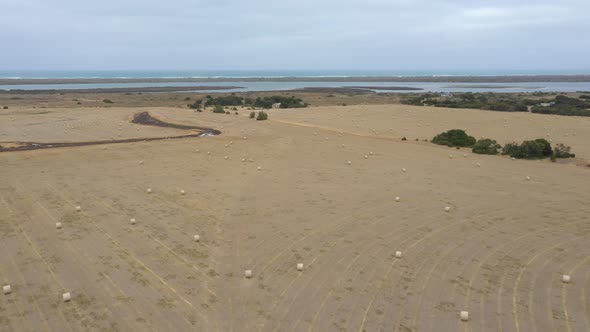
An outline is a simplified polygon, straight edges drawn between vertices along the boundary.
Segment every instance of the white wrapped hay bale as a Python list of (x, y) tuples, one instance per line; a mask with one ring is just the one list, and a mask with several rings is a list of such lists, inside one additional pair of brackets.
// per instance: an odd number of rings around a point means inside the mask
[(11, 285), (4, 285), (3, 288), (3, 293), (6, 294), (10, 294), (12, 292)]
[(395, 253), (395, 257), (397, 258), (401, 258), (403, 254), (402, 253), (401, 251), (396, 251)]
[(451, 209), (451, 207), (450, 206), (446, 206), (444, 209), (445, 212), (449, 212)]
[(463, 321), (468, 321), (469, 319), (469, 312), (467, 311), (461, 311), (460, 314), (460, 319)]
[(353, 163), (349, 160), (348, 162), (347, 160), (347, 164), (350, 165)]
[(251, 278), (253, 275), (252, 270), (245, 270), (244, 274), (246, 278)]
[(406, 168), (402, 168), (402, 172), (406, 172), (407, 171)]
[(55, 225), (56, 229), (61, 229), (62, 227), (62, 223), (61, 222), (57, 222)]
[(530, 182), (531, 178), (530, 176), (526, 176), (525, 178), (528, 182), (529, 180)]
[(71, 298), (71, 293), (69, 292), (67, 292), (62, 294), (62, 298), (64, 302), (68, 302), (70, 301), (72, 297)]
[(76, 209), (75, 207), (76, 211), (80, 212), (81, 210), (81, 206), (76, 206)]
[(131, 218), (130, 220), (130, 224), (133, 225), (137, 224), (136, 223), (136, 219), (135, 218)]
[(297, 265), (297, 269), (298, 271), (302, 271), (303, 269), (303, 263), (298, 263)]
[(149, 188), (145, 191), (149, 194), (152, 193), (152, 190), (153, 189)]
[(180, 194), (183, 195), (185, 195), (186, 192), (184, 190), (180, 190)]
[(400, 202), (401, 198), (398, 196), (399, 197), (395, 197), (395, 201), (398, 202)]
[(200, 240), (200, 235), (196, 234), (195, 236), (194, 234), (194, 240), (197, 242), (201, 241)]
[(571, 276), (569, 275), (562, 275), (562, 282), (566, 283), (570, 283), (571, 279)]

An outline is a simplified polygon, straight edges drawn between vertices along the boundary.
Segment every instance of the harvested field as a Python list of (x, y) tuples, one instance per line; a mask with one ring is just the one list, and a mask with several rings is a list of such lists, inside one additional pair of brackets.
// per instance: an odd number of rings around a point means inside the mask
[[(224, 331), (350, 331), (590, 331), (590, 166), (590, 119), (522, 113), (505, 113), (396, 105), (360, 105), (269, 111), (269, 121), (250, 120), (246, 109), (230, 115), (168, 107), (50, 108), (42, 110), (16, 106), (0, 111), (0, 146), (8, 142), (75, 142), (129, 139), (186, 135), (186, 128), (138, 125), (130, 121), (137, 112), (147, 112), (161, 122), (222, 131), (216, 136), (133, 142), (109, 145), (96, 145), (0, 153), (0, 283), (11, 285), (11, 294), (0, 294), (0, 331), (93, 330)], [(477, 137), (491, 137), (501, 142), (548, 137), (571, 146), (578, 159), (566, 164), (477, 155), (424, 142), (437, 133), (458, 127)], [(460, 312), (469, 311), (469, 321), (460, 321)], [(71, 292), (71, 301), (63, 302), (62, 293)], [(564, 274), (572, 276), (569, 283), (561, 282)], [(245, 278), (245, 270), (252, 270), (252, 278)]]

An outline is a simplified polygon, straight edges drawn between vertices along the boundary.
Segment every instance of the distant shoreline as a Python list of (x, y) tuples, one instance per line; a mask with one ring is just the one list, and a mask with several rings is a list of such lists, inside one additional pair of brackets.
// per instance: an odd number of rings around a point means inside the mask
[(0, 85), (23, 85), (46, 84), (86, 84), (109, 83), (161, 83), (184, 82), (197, 82), (201, 83), (214, 82), (394, 82), (453, 83), (500, 83), (555, 82), (590, 82), (590, 75), (527, 75), (517, 76), (513, 75), (511, 76), (373, 76), (325, 77), (235, 77), (181, 78), (44, 78), (40, 79), (22, 78), (0, 78)]
[(100, 88), (78, 89), (48, 89), (26, 90), (17, 89), (13, 90), (4, 90), (0, 89), (0, 94), (45, 94), (68, 93), (76, 93), (80, 94), (87, 93), (144, 93), (167, 92), (196, 92), (204, 90), (218, 90), (222, 91), (225, 90), (240, 89), (244, 87), (232, 86), (189, 86), (171, 87), (133, 87), (111, 88)]

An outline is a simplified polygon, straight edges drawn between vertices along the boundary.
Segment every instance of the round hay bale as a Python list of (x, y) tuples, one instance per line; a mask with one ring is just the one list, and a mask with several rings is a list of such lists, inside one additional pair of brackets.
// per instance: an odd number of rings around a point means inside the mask
[(149, 194), (152, 193), (152, 190), (153, 189), (149, 188), (145, 191)]
[(398, 196), (399, 197), (395, 197), (395, 201), (398, 202), (402, 199)]
[(81, 206), (76, 206), (76, 209), (75, 207), (76, 211), (80, 212), (81, 210)]
[(562, 275), (562, 282), (567, 283), (569, 283), (571, 280), (571, 276), (569, 275)]
[(298, 263), (297, 265), (297, 269), (298, 271), (302, 271), (303, 269), (303, 263)]
[(12, 290), (11, 287), (11, 285), (4, 285), (3, 288), (3, 293), (6, 294), (10, 294)]
[(259, 165), (257, 168), (258, 171), (261, 171), (262, 169), (261, 165), (260, 167)]
[(525, 178), (528, 182), (529, 181), (531, 180), (531, 177), (527, 175)]
[(55, 225), (56, 229), (61, 229), (62, 227), (62, 223), (61, 222), (57, 222)]
[(195, 236), (194, 234), (194, 240), (197, 242), (201, 241), (200, 240), (200, 236), (196, 234)]
[(144, 163), (144, 161), (142, 160), (138, 163), (141, 165), (145, 164)]
[(402, 172), (406, 172), (407, 171), (406, 168), (402, 168)]
[(64, 302), (68, 302), (70, 301), (72, 297), (71, 298), (71, 293), (69, 292), (67, 292), (62, 294), (62, 298)]
[(185, 195), (186, 192), (184, 190), (180, 190), (180, 194), (183, 195)]
[(368, 159), (368, 155), (364, 155), (364, 158), (367, 159)]
[(448, 206), (447, 205), (444, 209), (445, 212), (449, 212), (451, 209), (452, 208)]
[(347, 162), (348, 165), (351, 165), (352, 163), (349, 159)]
[(246, 278), (251, 278), (253, 275), (252, 270), (245, 270), (244, 274)]
[(461, 311), (460, 314), (460, 319), (463, 321), (468, 321), (469, 319), (469, 315), (468, 311)]
[(395, 257), (397, 258), (401, 258), (403, 254), (402, 253), (401, 251), (396, 251), (395, 253)]

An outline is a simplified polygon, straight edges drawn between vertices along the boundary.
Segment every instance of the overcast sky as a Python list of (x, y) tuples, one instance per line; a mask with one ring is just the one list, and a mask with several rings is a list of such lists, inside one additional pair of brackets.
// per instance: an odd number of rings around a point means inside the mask
[(290, 0), (166, 0), (0, 0), (0, 70), (33, 69), (37, 70), (212, 69), (330, 69), (515, 70), (579, 70), (590, 72), (590, 0), (510, 0), (483, 1), (479, 0)]

